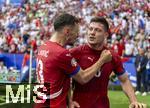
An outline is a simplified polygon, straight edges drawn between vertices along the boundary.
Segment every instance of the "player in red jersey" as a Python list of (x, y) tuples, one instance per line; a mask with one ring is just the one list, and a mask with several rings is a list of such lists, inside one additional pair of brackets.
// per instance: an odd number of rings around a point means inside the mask
[[(79, 108), (109, 108), (109, 100), (107, 94), (108, 88), (109, 76), (113, 70), (118, 77), (121, 82), (121, 85), (124, 91), (128, 97), (130, 101), (130, 107), (133, 108), (145, 108), (143, 103), (138, 103), (136, 98), (134, 94), (134, 91), (128, 78), (128, 75), (126, 74), (121, 61), (120, 57), (112, 51), (110, 49), (110, 51), (112, 55), (112, 61), (105, 63), (97, 73), (94, 78), (87, 83), (83, 85), (82, 85), (75, 81), (74, 86), (75, 86), (73, 94), (73, 101), (75, 102), (70, 101), (70, 108), (74, 108), (76, 104), (77, 105), (81, 107)], [(105, 42), (109, 34), (108, 29), (109, 31), (109, 27), (108, 23), (105, 18), (101, 17), (94, 17), (96, 18), (92, 18), (90, 24), (89, 24), (87, 40), (87, 44), (73, 48), (71, 51), (72, 56), (74, 57), (82, 68), (85, 69), (89, 67), (95, 63), (99, 58), (99, 56), (102, 52), (104, 50), (109, 49), (105, 46)]]
[(67, 104), (66, 99), (69, 87), (70, 87), (70, 77), (72, 77), (78, 82), (82, 84), (86, 83), (87, 82), (94, 77), (94, 76), (104, 63), (111, 61), (111, 55), (110, 51), (107, 50), (103, 51), (96, 63), (94, 64), (90, 67), (84, 70), (83, 70), (72, 56), (68, 50), (64, 48), (67, 43), (74, 43), (78, 35), (78, 31), (79, 27), (77, 18), (69, 14), (63, 14), (61, 15), (55, 19), (54, 23), (54, 27), (55, 31), (52, 36), (51, 38), (38, 48), (37, 61), (37, 76), (41, 84), (50, 84), (50, 86), (45, 85), (43, 86), (46, 86), (46, 89), (43, 88), (43, 92), (47, 95), (44, 97), (37, 93), (39, 97), (43, 99), (43, 103), (35, 104), (35, 108), (65, 108), (67, 107), (66, 102)]

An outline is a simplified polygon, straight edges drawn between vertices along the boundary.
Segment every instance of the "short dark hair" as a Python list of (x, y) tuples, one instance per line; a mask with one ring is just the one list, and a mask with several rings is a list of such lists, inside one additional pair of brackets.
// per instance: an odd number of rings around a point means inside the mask
[(73, 26), (80, 21), (76, 18), (76, 17), (72, 15), (67, 13), (64, 13), (62, 14), (55, 19), (54, 22), (54, 27), (55, 31), (61, 30), (64, 26)]
[(104, 17), (95, 17), (91, 19), (90, 23), (93, 22), (97, 22), (103, 24), (104, 26), (105, 31), (109, 32), (109, 25), (107, 21)]

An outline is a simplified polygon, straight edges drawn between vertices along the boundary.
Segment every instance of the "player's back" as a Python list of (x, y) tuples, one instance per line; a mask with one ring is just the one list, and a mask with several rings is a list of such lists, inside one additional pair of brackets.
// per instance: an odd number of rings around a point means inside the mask
[[(64, 102), (69, 88), (70, 83), (70, 79), (64, 71), (60, 66), (62, 65), (60, 60), (61, 58), (61, 53), (62, 55), (65, 51), (66, 53), (66, 49), (63, 48), (63, 47), (56, 43), (54, 42), (48, 41), (39, 47), (37, 57), (37, 73), (38, 79), (40, 83), (48, 83), (50, 84), (50, 88), (48, 88), (48, 90), (50, 89), (50, 97), (49, 95), (50, 101), (50, 107), (54, 107), (57, 108), (57, 105), (59, 108), (59, 103), (61, 106), (62, 102)], [(64, 104), (64, 107), (62, 104), (62, 108), (64, 108), (66, 104), (62, 103)]]
[[(40, 66), (43, 65), (43, 72), (44, 78), (44, 82), (53, 83), (62, 77), (63, 76), (60, 76), (64, 74), (61, 72), (59, 73), (60, 70), (58, 64), (59, 61), (58, 60), (60, 55), (65, 49), (63, 48), (58, 44), (54, 42), (46, 41), (48, 42), (46, 42), (41, 46), (39, 47), (38, 51), (37, 60)], [(44, 75), (45, 73), (46, 75), (46, 76)]]

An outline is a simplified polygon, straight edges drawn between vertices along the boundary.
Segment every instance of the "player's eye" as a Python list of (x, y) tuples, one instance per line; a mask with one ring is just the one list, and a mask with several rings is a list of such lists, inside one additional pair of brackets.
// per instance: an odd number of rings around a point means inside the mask
[(101, 29), (97, 28), (96, 27), (95, 31), (99, 32), (103, 31)]
[(94, 29), (91, 27), (89, 27), (89, 30), (92, 31)]

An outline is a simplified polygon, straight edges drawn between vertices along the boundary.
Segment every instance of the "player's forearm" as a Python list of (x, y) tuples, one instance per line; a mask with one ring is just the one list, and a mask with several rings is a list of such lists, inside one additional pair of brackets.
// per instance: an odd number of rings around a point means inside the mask
[(86, 83), (94, 77), (94, 76), (100, 69), (103, 64), (111, 61), (112, 60), (112, 56), (109, 50), (104, 50), (101, 55), (101, 56), (97, 62), (90, 67), (84, 70), (80, 69), (81, 70), (77, 73), (79, 74), (76, 74), (73, 78), (81, 84), (85, 84)]
[(93, 78), (95, 74), (99, 71), (101, 67), (104, 63), (103, 60), (99, 59), (97, 62), (90, 67), (82, 71), (82, 78), (84, 81), (84, 83), (86, 83)]
[(129, 80), (128, 78), (126, 81), (121, 83), (123, 89), (128, 98), (129, 98), (130, 102), (130, 103), (135, 102), (137, 101), (136, 97), (134, 93), (134, 90), (132, 86), (130, 81)]
[(73, 96), (73, 91), (71, 86), (68, 93), (68, 102), (72, 101), (73, 99), (72, 100)]

